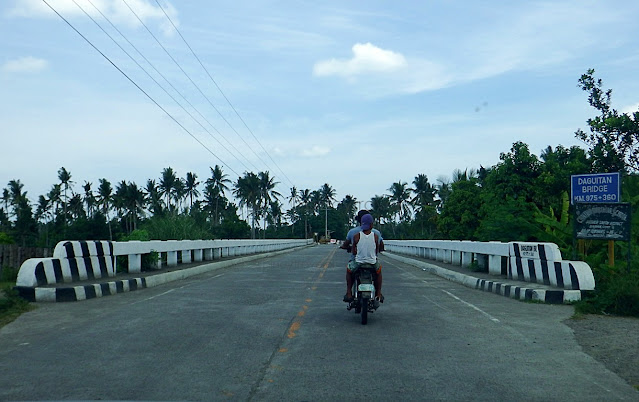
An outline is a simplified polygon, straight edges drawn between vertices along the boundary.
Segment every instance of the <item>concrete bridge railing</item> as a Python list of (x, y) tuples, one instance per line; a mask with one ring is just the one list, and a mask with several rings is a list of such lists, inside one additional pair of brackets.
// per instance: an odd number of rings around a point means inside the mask
[(127, 273), (140, 273), (142, 266), (142, 256), (157, 253), (156, 268), (161, 269), (164, 260), (169, 267), (192, 262), (211, 261), (226, 257), (240, 256), (278, 251), (306, 245), (313, 242), (309, 239), (265, 239), (261, 240), (194, 240), (172, 241), (136, 241), (122, 242), (100, 241), (63, 241), (57, 244), (51, 258), (36, 258), (25, 261), (20, 268), (15, 287), (33, 287), (64, 283), (70, 283), (90, 279), (114, 277), (117, 271), (117, 256), (127, 256)]
[(437, 240), (384, 240), (386, 250), (394, 253), (434, 260), (455, 265), (469, 266), (474, 262), (483, 268), (487, 268), (490, 275), (504, 275), (509, 279), (542, 284), (562, 289), (579, 290), (595, 290), (595, 280), (591, 269), (587, 263), (580, 261), (567, 261), (562, 259), (561, 253), (557, 245), (552, 243), (512, 242), (507, 243), (497, 242), (484, 242)]

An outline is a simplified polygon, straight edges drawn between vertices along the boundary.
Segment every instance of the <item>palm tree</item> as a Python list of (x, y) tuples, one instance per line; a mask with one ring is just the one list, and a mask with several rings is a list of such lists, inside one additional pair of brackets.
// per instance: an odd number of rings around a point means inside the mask
[(11, 198), (9, 191), (7, 188), (4, 188), (3, 190), (2, 199), (4, 203), (4, 209), (7, 214), (8, 214), (8, 205)]
[(53, 207), (53, 216), (56, 220), (58, 217), (58, 213), (60, 208), (61, 198), (61, 184), (54, 184), (51, 189), (46, 196), (50, 199), (49, 200)]
[(110, 240), (113, 240), (112, 233), (111, 225), (111, 221), (109, 217), (109, 212), (111, 208), (113, 199), (113, 192), (111, 184), (107, 179), (103, 178), (99, 180), (98, 195), (97, 205), (101, 208), (104, 216), (108, 223)]
[(48, 228), (48, 223), (49, 219), (46, 219), (51, 217), (51, 203), (49, 199), (42, 195), (40, 195), (38, 199), (38, 205), (34, 217), (38, 223), (41, 219), (44, 227), (45, 233), (45, 243), (47, 247), (49, 247)]
[(174, 187), (174, 194), (173, 194), (175, 202), (176, 207), (175, 209), (175, 213), (179, 213), (182, 208), (182, 202), (186, 196), (186, 185), (183, 179), (178, 178), (175, 182)]
[(235, 182), (233, 193), (236, 198), (240, 200), (240, 207), (247, 206), (247, 214), (250, 209), (252, 218), (251, 231), (251, 237), (255, 239), (255, 222), (259, 215), (260, 189), (260, 181), (257, 175), (251, 172), (245, 172), (244, 177), (239, 177), (236, 183)]
[(328, 206), (332, 207), (332, 203), (336, 201), (335, 196), (335, 191), (327, 182), (319, 189), (320, 205), (324, 207), (325, 211), (325, 238), (327, 241), (329, 237), (328, 230), (328, 221), (327, 217), (328, 213)]
[(215, 221), (217, 225), (220, 222), (218, 210), (219, 204), (220, 199), (223, 199), (225, 195), (223, 194), (230, 188), (226, 185), (231, 183), (231, 181), (219, 165), (215, 165), (215, 168), (210, 168), (211, 172), (211, 178), (206, 180), (207, 186), (212, 184), (213, 188), (209, 189), (209, 196), (214, 195), (215, 205)]
[(67, 195), (67, 191), (72, 183), (71, 178), (71, 173), (62, 166), (58, 171), (58, 177), (64, 189), (64, 194), (63, 192), (64, 197), (63, 210), (64, 218), (63, 222), (64, 228), (64, 236), (66, 236), (67, 216), (67, 206), (68, 200)]
[(120, 212), (121, 217), (125, 219), (126, 228), (129, 233), (137, 229), (137, 219), (138, 215), (143, 213), (142, 205), (144, 205), (144, 194), (140, 188), (135, 183), (131, 182), (128, 183), (123, 180), (116, 187), (116, 191), (114, 197), (114, 203)]
[(163, 212), (161, 197), (156, 182), (152, 179), (148, 179), (145, 189), (146, 195), (146, 203), (148, 206), (148, 210), (154, 215), (161, 215)]
[(308, 223), (309, 207), (311, 203), (312, 197), (312, 193), (309, 189), (305, 189), (300, 192), (299, 198), (301, 203), (304, 207), (305, 226), (304, 227), (305, 237), (303, 238), (307, 239), (308, 237)]
[(265, 237), (266, 223), (266, 216), (268, 213), (268, 209), (270, 205), (273, 201), (277, 201), (282, 195), (274, 189), (279, 182), (275, 182), (273, 177), (271, 177), (268, 171), (264, 172), (258, 172), (259, 186), (259, 198), (260, 210), (264, 212), (262, 213), (263, 217), (264, 235)]
[(22, 192), (24, 185), (18, 180), (20, 179), (16, 180), (15, 179), (8, 182), (9, 200), (14, 209), (14, 215), (17, 221), (19, 219), (20, 203), (23, 198), (26, 197), (26, 193)]
[(352, 225), (357, 208), (357, 202), (356, 198), (351, 195), (346, 195), (343, 199), (338, 205), (338, 209), (341, 209), (346, 215), (348, 219), (348, 225)]
[(380, 196), (376, 194), (371, 200), (371, 213), (379, 219), (380, 223), (390, 220), (392, 215), (392, 211), (390, 199), (389, 197), (384, 195)]
[(196, 189), (199, 184), (197, 180), (197, 174), (191, 172), (187, 172), (186, 178), (184, 182), (185, 186), (185, 192), (186, 196), (190, 198), (190, 208), (194, 207), (193, 206), (193, 196), (198, 197), (201, 193)]
[(166, 167), (168, 168), (163, 169), (159, 183), (158, 187), (161, 196), (166, 197), (166, 206), (167, 210), (171, 210), (171, 205), (170, 200), (173, 196), (175, 189), (175, 185), (178, 180), (175, 173), (171, 167)]
[(287, 198), (289, 202), (292, 206), (289, 211), (289, 215), (291, 219), (291, 227), (292, 233), (294, 233), (295, 215), (295, 211), (297, 202), (299, 198), (299, 194), (297, 189), (294, 185), (290, 190), (290, 194), (288, 198)]
[(96, 203), (95, 197), (91, 190), (92, 183), (85, 181), (85, 184), (81, 187), (83, 187), (85, 193), (84, 196), (84, 201), (86, 205), (86, 210), (89, 217), (93, 217), (93, 208), (95, 205), (95, 201)]
[(409, 202), (411, 189), (407, 187), (407, 183), (400, 181), (393, 183), (388, 190), (391, 192), (390, 196), (391, 204), (395, 209), (399, 217), (400, 221), (404, 221), (408, 219), (410, 212)]
[(450, 181), (446, 178), (441, 176), (436, 180), (440, 183), (435, 187), (437, 187), (437, 191), (439, 198), (439, 208), (441, 212), (446, 202), (452, 191), (451, 185)]
[(86, 212), (83, 205), (84, 203), (81, 195), (73, 193), (69, 201), (68, 212), (71, 218), (76, 219), (86, 217)]
[(434, 186), (430, 184), (428, 180), (427, 175), (423, 174), (418, 174), (414, 179), (412, 183), (415, 187), (412, 189), (414, 196), (410, 201), (417, 213), (421, 211), (427, 206), (435, 206), (435, 195), (437, 190)]

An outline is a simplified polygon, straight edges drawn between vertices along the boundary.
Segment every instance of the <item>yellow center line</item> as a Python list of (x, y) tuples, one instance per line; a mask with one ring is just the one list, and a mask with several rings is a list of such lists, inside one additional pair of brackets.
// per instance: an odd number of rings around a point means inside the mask
[[(305, 315), (308, 309), (308, 305), (303, 305), (301, 310), (297, 313), (296, 317), (291, 324), (287, 332), (287, 337), (290, 339), (294, 338), (297, 334), (295, 333), (301, 328), (301, 320)], [(329, 266), (331, 261), (337, 250), (338, 249), (334, 249), (320, 264), (321, 271), (311, 287), (311, 290), (314, 291), (317, 289), (317, 283), (323, 278), (325, 273)], [(310, 297), (305, 300), (306, 303), (310, 303), (312, 300)]]

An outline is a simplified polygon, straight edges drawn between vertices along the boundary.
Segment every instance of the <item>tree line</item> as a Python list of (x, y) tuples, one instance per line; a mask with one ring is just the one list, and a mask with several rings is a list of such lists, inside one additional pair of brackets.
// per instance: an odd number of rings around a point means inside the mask
[[(616, 243), (620, 256), (630, 252), (634, 262), (630, 275), (620, 275), (618, 269), (605, 267), (607, 250), (603, 241), (582, 242), (577, 251), (573, 244), (570, 192), (570, 176), (575, 174), (617, 172), (622, 173), (622, 200), (633, 204), (633, 228), (637, 227), (639, 198), (639, 112), (621, 113), (611, 107), (611, 90), (605, 90), (591, 68), (578, 81), (578, 86), (588, 94), (588, 102), (599, 114), (586, 122), (590, 131), (577, 130), (574, 135), (585, 143), (585, 147), (548, 146), (537, 156), (521, 141), (514, 142), (510, 150), (501, 153), (497, 165), (454, 171), (450, 178), (440, 178), (432, 183), (426, 174), (419, 173), (411, 180), (399, 180), (366, 202), (386, 239), (450, 239), (488, 241), (547, 241), (557, 243), (564, 254), (584, 259), (593, 267), (599, 288), (604, 292), (618, 288), (624, 288), (625, 305), (633, 305), (639, 316), (639, 247), (630, 248), (624, 243)], [(10, 180), (3, 190), (0, 208), (0, 243), (16, 243), (26, 246), (51, 247), (61, 240), (111, 239), (116, 240), (246, 238), (304, 238), (325, 236), (343, 239), (354, 223), (354, 216), (362, 202), (349, 194), (337, 203), (335, 190), (327, 183), (314, 190), (291, 187), (286, 195), (276, 191), (278, 183), (269, 172), (246, 172), (233, 183), (220, 166), (210, 167), (210, 177), (201, 179), (192, 171), (181, 177), (170, 167), (164, 168), (157, 179), (148, 179), (144, 186), (124, 180), (114, 184), (105, 179), (77, 186), (70, 171), (63, 167), (58, 170), (58, 181), (47, 194), (39, 195), (36, 203), (31, 202), (19, 179)], [(620, 296), (615, 293), (606, 299), (616, 306)], [(639, 245), (635, 231), (632, 242)]]

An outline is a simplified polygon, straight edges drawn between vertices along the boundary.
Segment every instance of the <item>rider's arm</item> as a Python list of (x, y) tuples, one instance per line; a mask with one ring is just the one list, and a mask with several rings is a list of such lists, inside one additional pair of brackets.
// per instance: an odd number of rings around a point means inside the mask
[(352, 252), (353, 255), (357, 255), (357, 245), (360, 238), (360, 233), (356, 233), (353, 239)]

